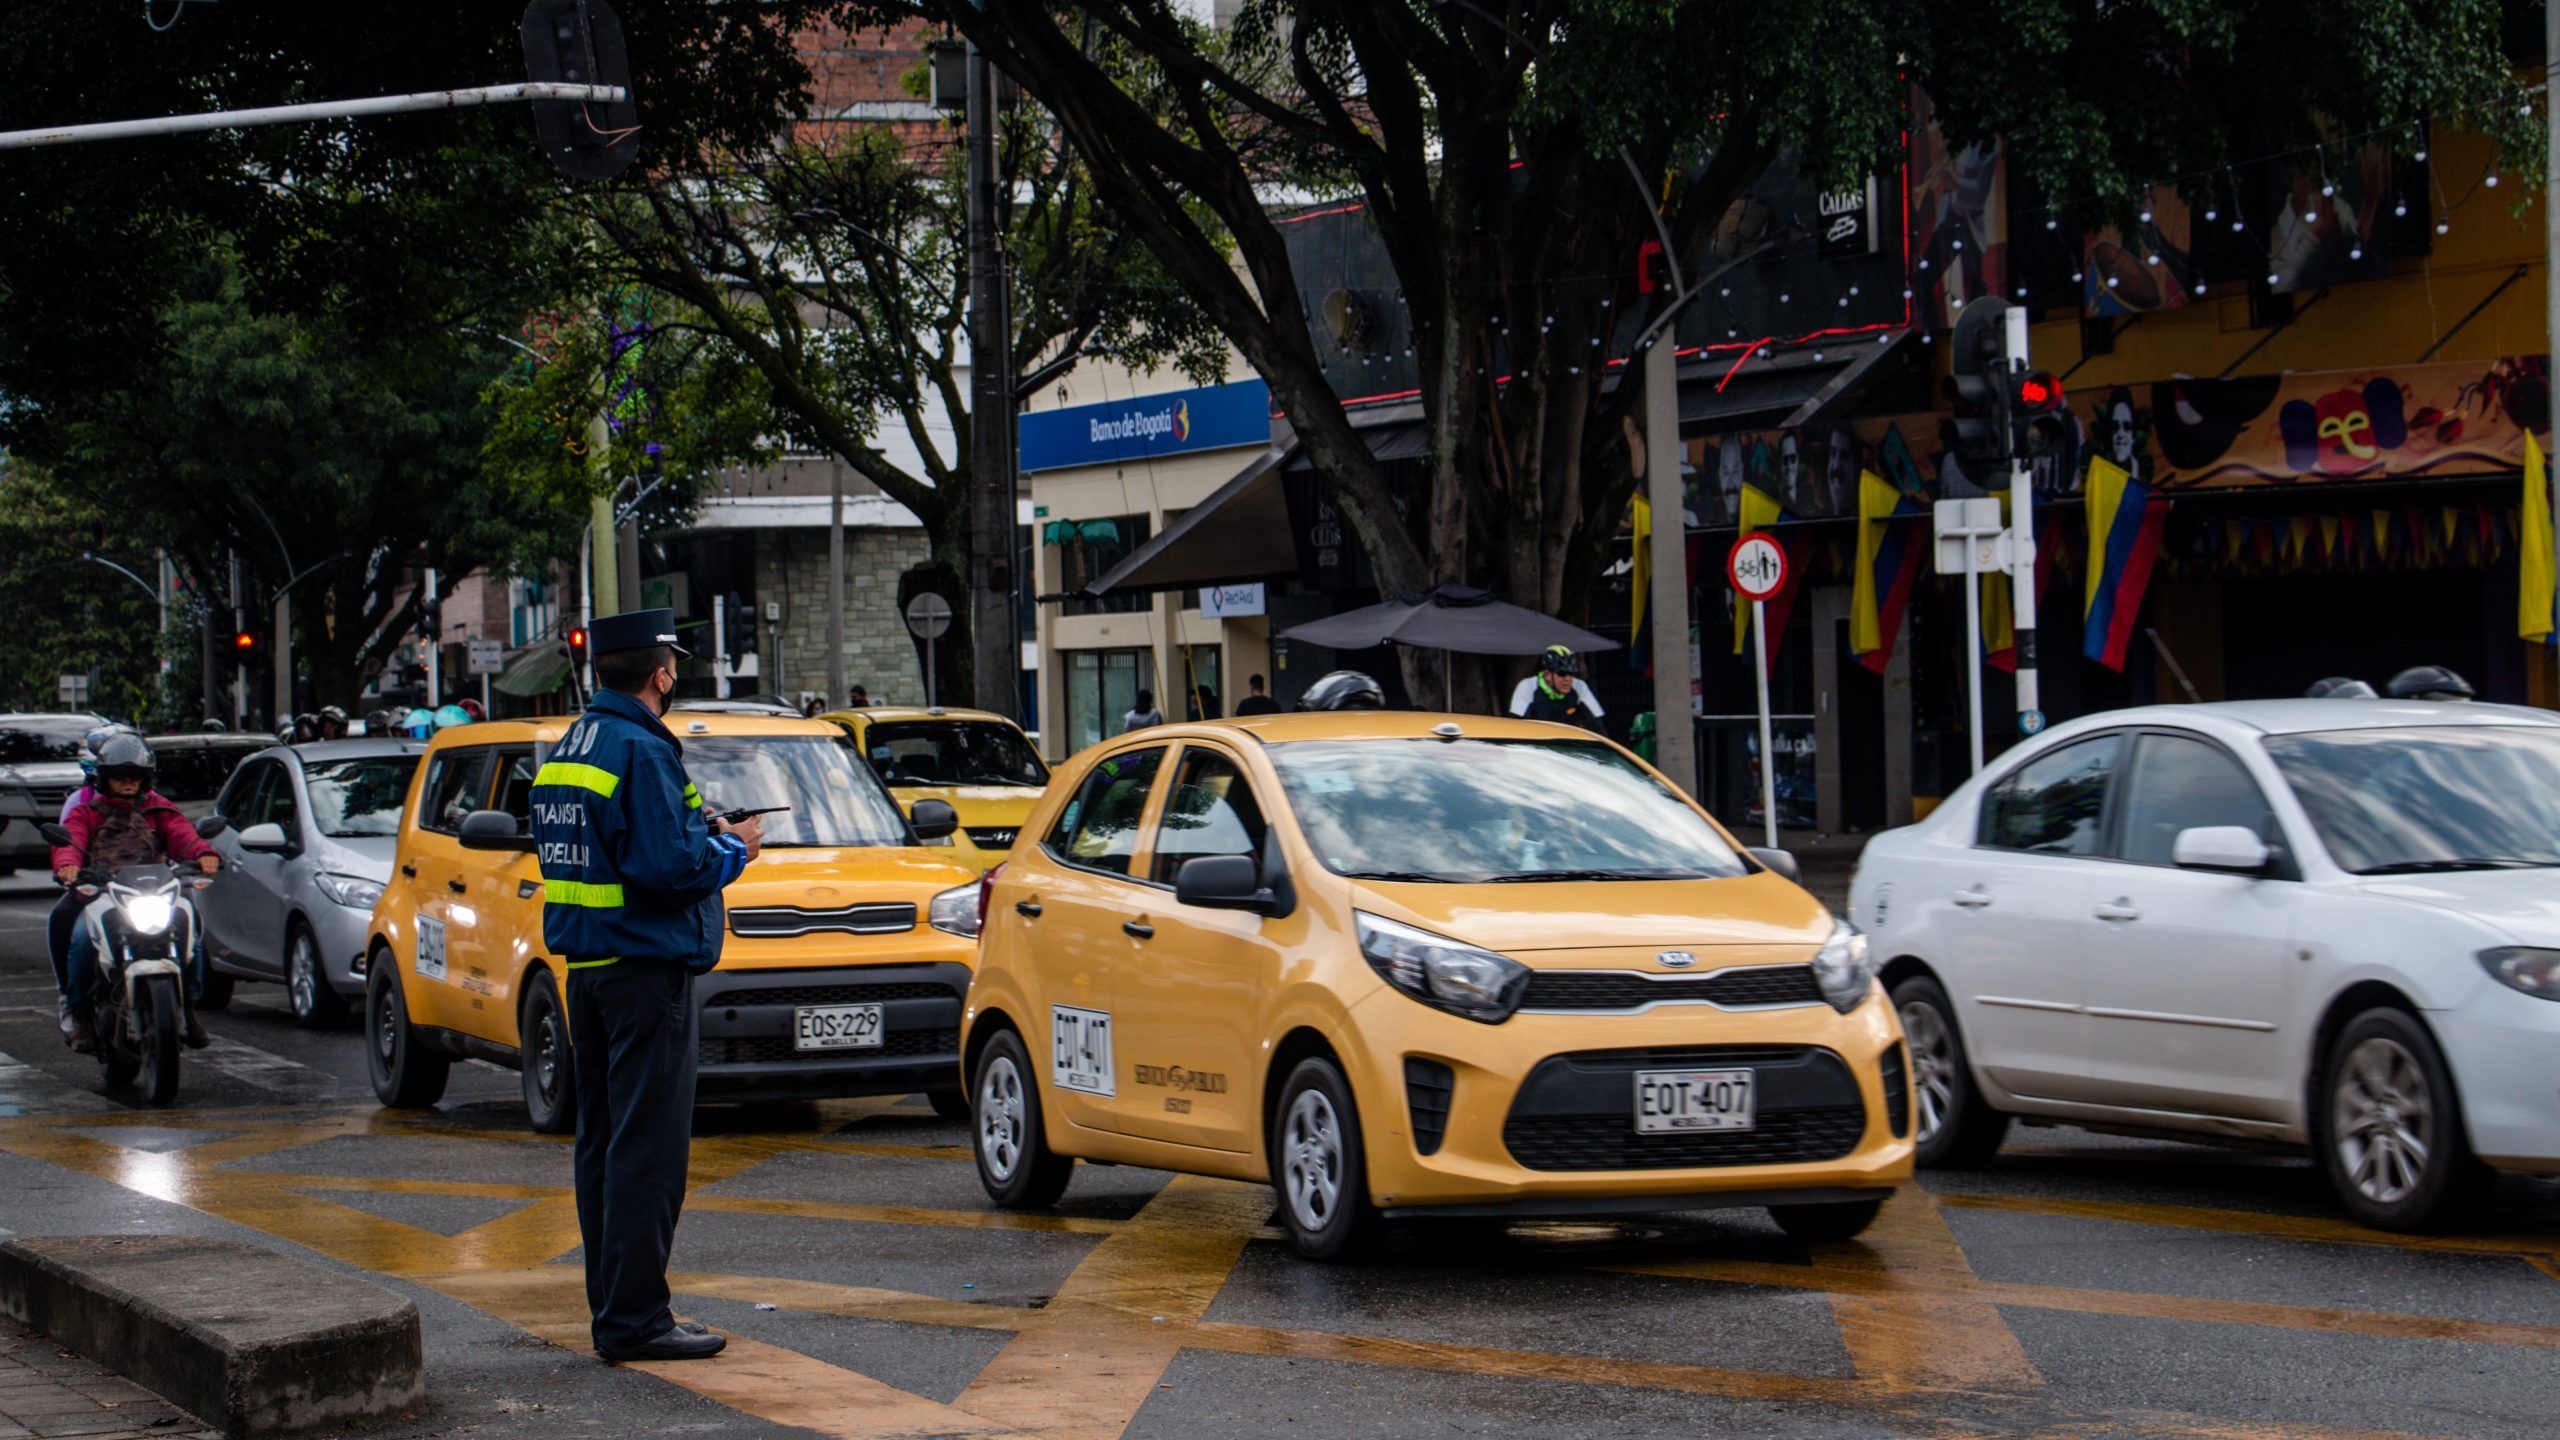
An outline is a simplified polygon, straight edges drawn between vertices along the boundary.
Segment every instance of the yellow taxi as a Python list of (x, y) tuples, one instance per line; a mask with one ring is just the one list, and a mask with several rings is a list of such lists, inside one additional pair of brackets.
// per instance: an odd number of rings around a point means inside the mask
[(1295, 1247), (1318, 1260), (1349, 1253), (1386, 1217), (1545, 1215), (1763, 1205), (1793, 1235), (1836, 1240), (1861, 1232), (1913, 1165), (1907, 1059), (1895, 1013), (1875, 985), (1862, 938), (1787, 877), (1787, 856), (1743, 850), (1685, 797), (1624, 749), (1577, 729), (1519, 720), (1370, 711), (1291, 714), (1143, 729), (1071, 760), (986, 890), (980, 963), (963, 1028), (977, 1169), (990, 1198), (1009, 1208), (1054, 1203), (1078, 1158), (1274, 1184)]
[(871, 707), (831, 712), (822, 717), (843, 726), (892, 792), (908, 803), (931, 797), (952, 805), (961, 827), (951, 840), (959, 860), (981, 873), (1002, 861), (1049, 781), (1050, 771), (1025, 734), (1013, 721), (989, 711), (936, 707)]
[[(978, 876), (927, 844), (957, 823), (946, 805), (926, 800), (904, 814), (835, 726), (816, 720), (677, 710), (666, 716), (692, 780), (712, 809), (791, 807), (765, 816), (764, 853), (725, 894), (728, 932), (719, 966), (696, 981), (698, 1084), (705, 1101), (925, 1092), (947, 1116), (966, 1114), (957, 1063), (958, 1024), (975, 957)], [(418, 768), (402, 813), (393, 877), (373, 910), (365, 1004), (368, 1068), (383, 1105), (434, 1105), (456, 1058), (482, 1058), (520, 1071), (527, 1118), (545, 1134), (574, 1130), (575, 1106), (561, 993), (567, 969), (543, 944), (542, 879), (529, 839), (530, 790), (545, 756), (574, 717), (472, 724), (438, 732)]]

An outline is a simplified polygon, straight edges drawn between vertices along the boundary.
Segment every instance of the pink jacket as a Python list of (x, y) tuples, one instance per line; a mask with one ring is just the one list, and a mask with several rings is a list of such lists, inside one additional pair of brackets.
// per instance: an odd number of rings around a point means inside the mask
[(154, 791), (145, 791), (132, 802), (118, 802), (103, 793), (73, 809), (63, 822), (72, 835), (72, 844), (53, 848), (51, 866), (57, 871), (66, 866), (84, 867), (92, 835), (104, 819), (106, 806), (142, 805), (160, 848), (171, 862), (191, 862), (214, 849), (174, 805)]

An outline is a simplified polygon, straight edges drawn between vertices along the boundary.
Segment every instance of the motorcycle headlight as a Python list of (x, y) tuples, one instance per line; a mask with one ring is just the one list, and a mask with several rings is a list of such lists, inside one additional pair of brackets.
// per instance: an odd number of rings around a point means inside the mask
[(1511, 958), (1368, 913), (1354, 911), (1361, 953), (1379, 974), (1398, 989), (1421, 1002), (1482, 1023), (1495, 1024), (1506, 1021), (1522, 1002), (1530, 970)]
[(2476, 957), (2493, 978), (2513, 989), (2538, 998), (2560, 1001), (2560, 950), (2525, 947), (2499, 947), (2479, 952)]
[(1866, 936), (1845, 922), (1835, 922), (1834, 932), (1811, 962), (1817, 984), (1825, 1000), (1843, 1014), (1853, 1011), (1866, 997), (1875, 979)]
[(967, 938), (976, 939), (982, 931), (979, 900), (980, 884), (976, 880), (935, 894), (928, 907), (928, 923), (935, 929)]
[(347, 908), (370, 912), (386, 887), (380, 882), (356, 877), (323, 872), (313, 875), (314, 885), (332, 902)]
[(122, 915), (135, 931), (142, 934), (157, 935), (167, 931), (174, 917), (176, 904), (171, 896), (160, 894), (130, 894), (121, 901)]

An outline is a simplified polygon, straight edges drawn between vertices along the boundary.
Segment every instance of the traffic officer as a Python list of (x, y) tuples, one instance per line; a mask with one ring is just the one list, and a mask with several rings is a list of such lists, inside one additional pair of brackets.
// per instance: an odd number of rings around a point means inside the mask
[(724, 1348), (725, 1338), (674, 1321), (665, 1271), (684, 1193), (696, 1079), (697, 1020), (692, 977), (715, 967), (726, 927), (721, 893), (761, 851), (761, 821), (730, 826), (708, 816), (682, 765), (680, 743), (661, 721), (674, 687), (677, 647), (673, 611), (662, 608), (597, 618), (589, 628), (598, 688), (590, 705), (545, 757), (532, 788), (533, 834), (544, 882), (544, 932), (547, 949), (566, 958), (576, 1106), (575, 1187), (595, 1350), (610, 1361), (707, 1358)]
[(1540, 657), (1538, 673), (1521, 681), (1513, 693), (1508, 713), (1518, 717), (1564, 723), (1593, 730), (1604, 713), (1598, 701), (1582, 678), (1585, 668), (1582, 658), (1568, 646), (1558, 644), (1547, 647)]

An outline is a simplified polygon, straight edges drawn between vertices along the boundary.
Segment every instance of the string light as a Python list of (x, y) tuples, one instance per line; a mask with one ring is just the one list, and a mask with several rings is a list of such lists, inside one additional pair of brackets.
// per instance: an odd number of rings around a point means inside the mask
[(2282, 277), (2278, 272), (2270, 271), (2266, 278), (2270, 288), (2276, 287), (2282, 283)]
[(2500, 177), (2493, 171), (2484, 175), (2483, 184), (2489, 188), (2496, 188), (2500, 182)]
[(2158, 266), (2161, 262), (2161, 257), (2156, 253), (2151, 253), (2146, 255), (2146, 264), (2153, 266)]

